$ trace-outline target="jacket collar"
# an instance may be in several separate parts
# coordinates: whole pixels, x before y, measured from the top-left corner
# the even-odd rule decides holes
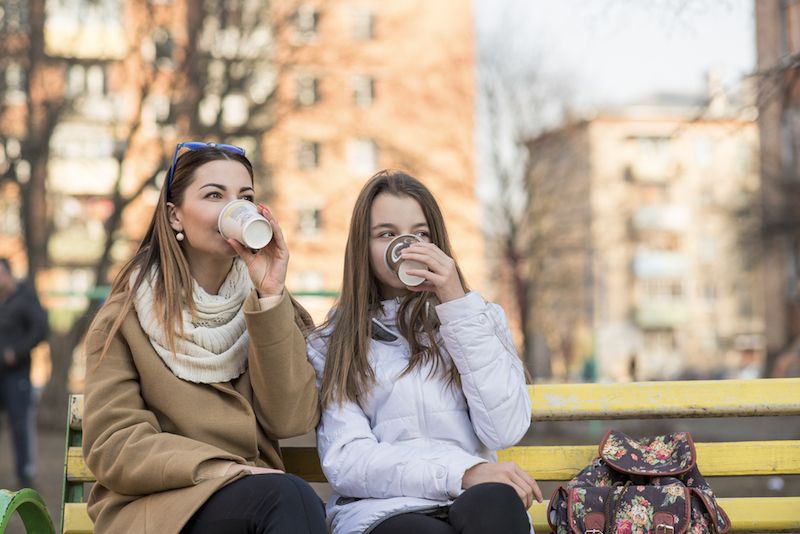
[[[402,299],[398,296],[397,298],[381,301],[380,306],[377,310],[374,318],[387,326],[393,326],[397,324],[397,316]]]

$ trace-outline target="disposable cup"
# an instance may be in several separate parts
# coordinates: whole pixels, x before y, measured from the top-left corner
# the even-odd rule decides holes
[[[218,228],[223,237],[234,239],[250,249],[257,250],[266,246],[272,238],[273,234],[272,228],[266,218],[259,214],[256,205],[248,200],[238,199],[225,205],[219,215],[218,222]]]
[[[393,239],[387,246],[384,256],[386,264],[390,271],[394,272],[405,285],[410,286],[416,286],[425,282],[425,278],[408,274],[408,270],[427,270],[427,266],[420,262],[412,260],[402,260],[399,253],[410,245],[421,241],[417,236],[410,234],[402,234]]]

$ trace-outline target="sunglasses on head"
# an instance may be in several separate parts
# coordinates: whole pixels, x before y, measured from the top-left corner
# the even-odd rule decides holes
[[[170,165],[167,176],[167,192],[171,189],[175,168],[179,154],[182,149],[186,149],[190,151],[199,150],[205,148],[213,148],[244,156],[245,154],[245,149],[243,148],[228,144],[214,143],[209,143],[197,141],[190,141],[178,143],[174,152],[171,165]]]

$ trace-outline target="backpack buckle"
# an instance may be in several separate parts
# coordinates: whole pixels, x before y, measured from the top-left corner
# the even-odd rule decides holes
[[[674,527],[670,525],[662,524],[658,524],[655,528],[655,534],[674,534]]]

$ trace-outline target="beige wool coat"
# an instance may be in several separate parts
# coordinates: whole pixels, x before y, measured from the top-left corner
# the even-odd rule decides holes
[[[284,469],[277,440],[303,434],[313,429],[320,418],[314,370],[307,360],[305,339],[298,325],[307,318],[296,313],[286,293],[276,306],[261,312],[255,291],[245,301],[245,319],[250,338],[247,372],[230,382],[200,385],[177,378],[155,352],[140,325],[135,310],[129,310],[108,351],[101,359],[102,346],[121,306],[110,303],[103,308],[87,337],[87,368],[84,415],[83,454],[97,480],[88,499],[88,511],[98,533],[178,533],[205,501],[221,487],[246,475],[241,473],[202,480],[198,474],[201,464],[208,465],[224,460],[250,465]]]

